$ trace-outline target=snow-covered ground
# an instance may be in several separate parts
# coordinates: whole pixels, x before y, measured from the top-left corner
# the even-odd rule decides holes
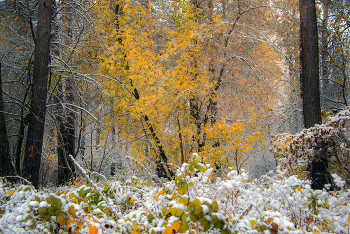
[[[0,232],[5,234],[12,233],[20,234],[25,233],[164,233],[320,233],[350,233],[350,191],[345,189],[345,185],[338,176],[333,175],[339,186],[339,191],[312,190],[309,181],[301,180],[294,176],[286,177],[279,173],[264,176],[257,180],[251,182],[245,172],[238,174],[233,169],[225,179],[216,178],[209,164],[205,166],[198,161],[192,160],[177,171],[176,179],[158,186],[138,178],[134,177],[124,180],[111,180],[92,186],[83,182],[71,186],[48,189],[38,192],[28,185],[18,185],[14,186],[1,182],[0,187]]]

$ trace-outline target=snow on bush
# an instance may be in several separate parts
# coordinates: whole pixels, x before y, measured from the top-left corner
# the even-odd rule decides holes
[[[283,177],[281,173],[267,175],[255,181],[250,181],[246,173],[239,174],[234,170],[229,173],[225,179],[213,178],[213,169],[208,165],[201,164],[199,156],[195,155],[190,161],[177,170],[175,180],[165,183],[161,186],[154,186],[140,178],[133,177],[126,181],[107,181],[103,184],[85,185],[65,187],[37,192],[27,185],[13,186],[7,183],[1,182],[0,193],[0,233],[89,233],[93,234],[124,233],[275,233],[317,233],[321,232],[344,233],[350,233],[350,191],[327,192],[326,190],[312,190],[309,181],[301,180],[295,176]]]
[[[350,175],[348,166],[350,162],[350,106],[333,116],[327,118],[324,124],[319,125],[306,129],[295,135],[288,134],[286,133],[277,135],[272,139],[273,151],[278,160],[278,165],[279,169],[284,171],[285,175],[297,174],[305,178],[309,178],[310,166],[315,158],[315,152],[323,147],[328,165],[327,172],[334,173],[342,176],[345,181],[350,181]]]

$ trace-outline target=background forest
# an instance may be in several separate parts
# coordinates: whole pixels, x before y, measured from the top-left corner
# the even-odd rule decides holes
[[[40,172],[40,183],[44,185],[57,183],[64,184],[74,177],[74,168],[67,158],[70,153],[87,169],[109,175],[119,174],[125,167],[145,165],[149,168],[156,168],[159,176],[170,177],[173,173],[170,169],[165,173],[166,163],[180,165],[188,160],[190,154],[197,151],[206,163],[212,163],[223,172],[228,167],[240,169],[249,167],[252,175],[258,176],[274,168],[275,160],[269,150],[270,136],[286,132],[294,134],[303,128],[299,78],[299,7],[297,1],[146,1],[62,1],[54,2],[52,14],[49,75],[47,85],[45,125]],[[14,1],[2,0],[1,5],[1,38],[2,132],[2,157],[8,157],[13,167],[10,174],[23,175],[31,101],[33,94],[33,69],[36,26],[38,22],[36,1]],[[317,2],[319,37],[321,104],[324,111],[340,110],[348,105],[349,47],[349,21],[347,1],[325,1]]]
[[[268,150],[271,136],[286,132],[294,134],[303,129],[300,92],[299,37],[299,7],[297,1],[103,1],[93,2],[65,1],[53,3],[49,69],[47,88],[45,123],[40,165],[40,184],[44,185],[69,182],[75,175],[74,168],[68,159],[69,153],[87,169],[109,175],[116,175],[131,165],[137,172],[142,164],[153,172],[155,167],[158,176],[169,178],[174,173],[166,164],[180,165],[188,160],[189,155],[195,152],[201,156],[204,162],[211,163],[217,167],[219,173],[224,173],[225,168],[232,167],[239,171],[249,165],[251,175],[259,176],[275,167],[275,159]],[[4,164],[3,174],[23,175],[28,135],[28,126],[34,88],[33,79],[34,48],[38,21],[36,1],[3,1],[1,3],[1,82],[2,87],[1,124],[1,156],[11,163]],[[348,3],[339,1],[324,1],[316,3],[319,37],[321,106],[326,118],[326,112],[341,110],[348,105],[349,47],[349,28]]]

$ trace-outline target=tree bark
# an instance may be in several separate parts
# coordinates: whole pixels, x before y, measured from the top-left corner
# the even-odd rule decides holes
[[[58,134],[59,139],[57,152],[58,154],[58,184],[62,185],[70,181],[73,181],[75,176],[75,170],[74,163],[68,159],[70,154],[75,158],[75,115],[73,111],[68,108],[60,108],[59,116],[57,117],[59,129]],[[66,46],[70,46],[72,38],[72,31],[71,8],[68,3],[68,1],[62,1],[63,6],[64,4],[62,21],[63,25],[63,29],[65,34],[65,41]],[[70,104],[74,104],[74,98],[73,83],[72,78],[69,73],[66,80],[61,79],[61,81],[64,85],[65,89],[61,85],[59,86],[61,94],[61,102],[65,102]],[[70,61],[66,61],[67,63]]]
[[[33,84],[30,111],[28,133],[28,139],[25,154],[23,176],[29,180],[33,184],[35,188],[39,188],[39,175],[41,160],[42,147],[44,131],[46,109],[47,89],[48,76],[49,68],[48,68],[50,53],[51,24],[52,10],[52,0],[38,0],[38,19],[35,49],[33,73]]]
[[[2,91],[2,87],[1,66],[1,61],[0,63],[0,176],[8,176],[12,175],[14,170],[13,166],[11,162],[11,158],[9,154],[9,145],[6,127],[6,125],[4,113],[3,98]]]
[[[315,0],[300,0],[299,3],[300,14],[301,32],[301,77],[302,93],[303,107],[304,125],[306,129],[312,127],[316,124],[321,124],[322,121],[320,104],[319,71],[319,60],[318,39],[317,20],[316,15]]]
[[[57,149],[58,159],[58,184],[61,185],[73,180],[75,176],[75,168],[73,162],[69,159],[69,155],[75,156],[75,124],[74,119],[75,117],[71,110],[65,110],[68,109],[61,106],[58,109],[57,123],[58,129],[57,136],[58,134],[58,145]],[[63,90],[62,85],[58,85],[58,91],[61,93],[61,97],[58,101],[70,103],[72,102],[72,98],[71,87],[66,87],[65,91]],[[70,85],[70,81],[65,84]],[[66,95],[62,94],[66,91]]]
[[[331,183],[331,176],[329,172],[328,171],[328,161],[327,146],[325,145],[321,145],[323,146],[319,146],[319,148],[315,149],[314,156],[314,158],[311,164],[311,175],[310,175],[312,183],[311,185],[312,189],[323,189],[325,184]]]
[[[319,59],[318,36],[315,0],[300,0],[299,3],[300,14],[301,32],[301,81],[304,123],[304,127],[308,128],[312,127],[316,124],[321,124],[322,122],[320,100],[319,69]],[[311,165],[310,177],[312,181],[312,189],[322,189],[326,182],[327,164],[328,166],[325,146],[316,146],[319,147],[314,150],[314,156]]]
[[[167,157],[160,140],[157,135],[155,130],[148,116],[147,115],[143,115],[143,119],[145,122],[149,131],[150,131],[151,135],[150,135],[157,150],[156,153],[156,168],[157,176],[160,177],[166,178],[170,180],[174,178],[174,173],[168,163]],[[120,30],[120,23],[119,19],[122,14],[123,14],[121,5],[117,4],[115,8],[116,20],[116,28],[119,33]],[[133,85],[131,80],[130,79],[131,86],[133,90],[132,94],[136,100],[139,100],[140,98],[139,92],[138,92],[137,88]],[[118,43],[122,44],[122,38],[120,35],[117,39]],[[127,70],[129,69],[128,65],[126,62],[125,69]],[[124,54],[124,58],[126,61],[126,54]],[[147,0],[147,5],[149,6],[150,1],[149,3]]]

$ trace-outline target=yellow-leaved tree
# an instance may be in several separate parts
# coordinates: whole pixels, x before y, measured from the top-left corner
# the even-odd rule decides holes
[[[249,153],[256,142],[263,143],[263,134],[259,125],[255,124],[264,117],[274,91],[268,76],[273,69],[275,75],[269,78],[273,81],[280,75],[278,65],[272,58],[270,44],[262,42],[266,34],[257,35],[257,30],[250,26],[252,17],[259,18],[264,9],[263,1],[255,1],[255,5],[231,3],[214,6],[218,2],[212,1],[193,2],[184,0],[160,2],[121,0],[117,1],[101,1],[95,6],[99,16],[99,34],[104,48],[100,58],[103,77],[100,81],[105,90],[107,103],[113,105],[114,115],[103,120],[106,126],[117,122],[120,137],[128,140],[133,157],[140,161],[153,161],[157,167],[157,175],[170,178],[173,174],[169,163],[175,165],[186,162],[188,154],[198,152],[205,162],[214,163],[220,165],[241,167],[247,160],[245,153]],[[246,121],[238,121],[244,117]]]

